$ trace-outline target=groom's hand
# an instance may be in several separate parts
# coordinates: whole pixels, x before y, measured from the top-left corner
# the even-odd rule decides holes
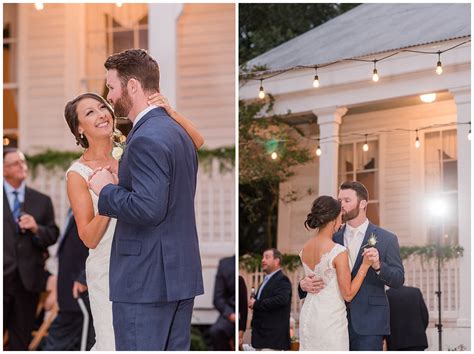
[[[314,294],[318,294],[325,286],[324,282],[321,278],[317,277],[314,275],[310,275],[305,277],[300,281],[300,286],[303,291]]]
[[[98,197],[103,187],[104,187],[109,184],[114,184],[115,180],[114,177],[108,169],[103,169],[99,170],[95,170],[93,174],[91,176],[89,180],[89,187]]]
[[[375,271],[380,270],[380,264],[379,253],[376,247],[372,247],[364,249],[362,256],[363,256],[367,255],[368,259],[372,262],[371,266]]]

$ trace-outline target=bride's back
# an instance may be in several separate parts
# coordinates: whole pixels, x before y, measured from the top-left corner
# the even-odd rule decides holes
[[[308,266],[312,270],[321,262],[321,258],[332,250],[335,244],[332,240],[328,239],[324,239],[321,237],[316,236],[307,241],[303,247],[301,254],[301,258],[302,262]]]

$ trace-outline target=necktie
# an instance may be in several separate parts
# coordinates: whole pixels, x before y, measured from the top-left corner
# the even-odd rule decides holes
[[[18,197],[18,191],[16,190],[15,189],[12,193],[14,194],[15,198],[14,198],[12,214],[13,218],[17,228],[17,231],[19,231],[18,222],[18,218],[20,217],[21,213],[21,204]]]
[[[352,229],[349,238],[348,246],[349,250],[350,260],[350,269],[352,270],[355,264],[357,256],[358,250],[355,245],[356,238],[358,231],[357,229]]]
[[[267,276],[269,275],[265,276],[264,280],[261,286],[260,287],[260,288],[257,295],[257,299],[259,299],[262,291],[264,287],[268,281],[269,280],[269,276]]]

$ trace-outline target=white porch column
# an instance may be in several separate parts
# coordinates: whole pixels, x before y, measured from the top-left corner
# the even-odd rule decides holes
[[[160,90],[168,99],[171,105],[176,108],[177,74],[177,31],[178,19],[183,9],[183,4],[174,3],[166,4],[153,3],[149,5],[148,35],[148,43],[149,53],[158,61],[160,68]]]
[[[471,143],[467,137],[469,129],[469,125],[465,125],[458,125],[457,130],[457,152],[458,174],[458,214],[459,236],[459,245],[464,248],[464,255],[460,260],[460,267],[459,271],[460,281],[460,287],[459,291],[460,297],[459,312],[457,326],[471,328],[471,264],[470,260],[471,256],[471,230],[470,225],[471,207],[470,203],[471,197]],[[457,110],[457,122],[471,122],[471,91],[469,86],[449,90],[454,97]],[[470,348],[470,344],[466,347]]]
[[[317,116],[317,120],[320,128],[320,140],[320,145],[322,152],[321,156],[319,158],[319,195],[325,195],[336,196],[338,187],[338,156],[339,138],[334,136],[339,134],[339,127],[342,121],[342,117],[346,114],[348,108],[342,107],[327,107],[313,110],[313,113]]]

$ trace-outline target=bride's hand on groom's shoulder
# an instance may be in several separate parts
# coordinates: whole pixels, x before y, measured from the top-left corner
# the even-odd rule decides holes
[[[160,93],[154,93],[148,97],[148,105],[153,105],[165,109],[169,115],[173,115],[174,111],[166,97]]]

